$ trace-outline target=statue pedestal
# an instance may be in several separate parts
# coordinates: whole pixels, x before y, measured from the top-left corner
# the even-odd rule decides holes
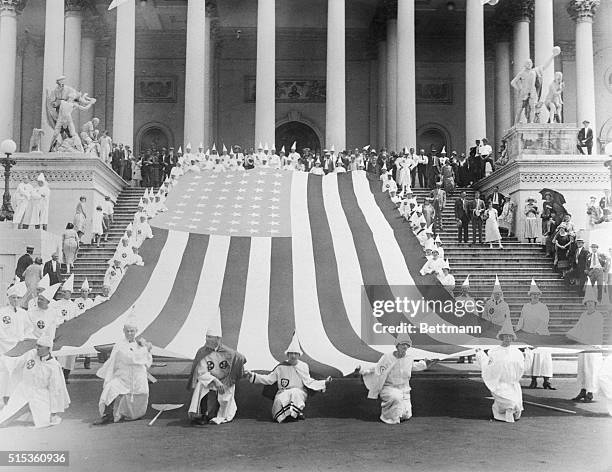
[[[107,194],[114,202],[126,183],[111,168],[98,158],[78,153],[49,153],[34,152],[30,153],[17,153],[12,156],[18,163],[11,169],[9,188],[12,194],[20,181],[34,181],[41,172],[45,175],[51,191],[49,209],[48,231],[61,236],[68,222],[73,222],[76,208],[80,196],[85,196],[87,200],[85,207],[87,214],[87,231],[84,237],[84,241],[90,240],[91,217],[97,205],[101,204]],[[2,170],[0,179],[5,176]]]
[[[516,125],[507,132],[502,139],[507,142],[508,155],[511,160],[523,154],[536,155],[543,155],[576,154],[578,127],[572,123],[551,124],[529,123]]]
[[[509,163],[473,186],[487,197],[494,186],[498,186],[501,193],[510,197],[517,205],[515,216],[514,231],[520,240],[527,241],[523,238],[526,200],[530,196],[535,197],[541,212],[542,206],[542,197],[538,192],[545,188],[555,190],[563,194],[566,200],[565,208],[571,215],[577,230],[583,229],[582,234],[588,242],[589,236],[586,211],[586,203],[591,195],[596,195],[598,202],[605,190],[610,188],[610,171],[604,164],[610,158],[605,156],[590,156],[571,154],[546,155],[542,153],[530,153],[526,151],[518,154],[513,154]],[[519,129],[510,132],[523,145],[536,146],[536,142],[528,141],[526,131],[521,131],[523,126],[535,127],[540,125],[522,125]],[[562,138],[556,143],[565,143],[568,139]]]
[[[18,230],[13,228],[13,222],[0,222],[0,259],[0,306],[7,304],[6,290],[13,280],[18,258],[25,253],[26,246],[30,245],[35,248],[33,257],[41,256],[44,262],[48,261],[56,250],[61,249],[61,237],[51,232],[33,229],[23,230]]]

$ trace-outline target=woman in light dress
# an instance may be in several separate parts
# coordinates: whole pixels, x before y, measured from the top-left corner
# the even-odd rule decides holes
[[[103,221],[103,215],[102,206],[98,205],[92,217],[92,245],[96,243],[97,247],[100,247],[100,243],[102,236],[105,232]]]
[[[84,234],[86,230],[86,226],[87,216],[85,210],[86,197],[84,196],[79,197],[79,202],[76,207],[74,219],[73,224],[74,229],[78,235],[79,240]]]
[[[539,215],[539,210],[537,206],[535,198],[529,197],[526,204],[524,212],[526,216],[525,221],[524,236],[530,244],[531,242],[535,243],[537,238],[540,231],[538,227]]]
[[[76,254],[79,246],[79,240],[80,238],[73,224],[69,222],[66,226],[66,228],[62,235],[62,248],[64,256],[64,262],[66,265],[67,273],[71,273],[71,272],[74,267],[74,262],[76,258]]]
[[[490,249],[494,248],[493,247],[493,243],[496,242],[498,243],[498,248],[503,249],[501,242],[501,235],[499,230],[498,221],[498,215],[497,211],[493,206],[492,201],[489,201],[488,207],[485,213],[486,217],[485,232],[485,241],[490,243]]]

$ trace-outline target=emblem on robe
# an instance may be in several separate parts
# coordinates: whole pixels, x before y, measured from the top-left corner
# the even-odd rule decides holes
[[[85,306],[83,302],[79,302],[78,304],[78,308],[81,310],[82,310],[86,307]]]
[[[122,253],[122,258],[127,258],[127,253]]]
[[[7,315],[3,317],[2,320],[5,325],[10,325],[12,321],[11,317]]]
[[[34,367],[35,363],[35,361],[31,359],[27,361],[26,366],[27,369],[32,369]]]
[[[142,234],[142,230],[138,229],[140,230],[137,230],[137,234]]]
[[[39,320],[36,322],[36,326],[41,330],[45,328],[45,324],[44,320]]]
[[[62,309],[61,312],[62,316],[66,317],[68,313],[66,309]]]
[[[382,366],[380,366],[380,372],[381,374],[385,372],[386,368],[384,365]]]
[[[289,379],[285,378],[281,378],[280,382],[281,386],[281,387],[286,388],[289,384]]]
[[[111,276],[115,276],[116,274],[116,272],[115,271],[111,271],[110,275],[111,273]]]
[[[490,315],[494,314],[495,310],[492,306],[490,309],[489,307],[489,311],[488,311]]]

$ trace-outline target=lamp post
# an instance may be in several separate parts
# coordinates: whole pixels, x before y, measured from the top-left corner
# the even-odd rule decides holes
[[[6,221],[4,220],[12,221],[14,212],[11,203],[11,197],[9,189],[10,173],[12,166],[16,165],[16,160],[11,158],[11,155],[16,151],[17,145],[12,139],[5,139],[0,145],[0,153],[5,155],[5,157],[0,158],[0,164],[4,167],[5,187],[2,207],[0,211],[0,221]]]

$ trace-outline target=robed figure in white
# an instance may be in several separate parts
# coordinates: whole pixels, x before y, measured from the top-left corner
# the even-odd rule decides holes
[[[291,343],[285,352],[288,360],[276,366],[268,375],[254,373],[246,371],[252,383],[265,385],[263,395],[273,400],[272,411],[272,418],[279,423],[295,420],[304,420],[303,412],[309,393],[320,392],[325,392],[326,387],[331,381],[331,376],[324,380],[315,380],[311,378],[308,365],[298,358],[303,354],[295,333]]]
[[[381,411],[380,420],[388,424],[397,424],[412,417],[411,393],[410,380],[413,371],[421,371],[427,369],[434,361],[422,360],[416,361],[406,353],[413,344],[408,334],[398,335],[396,342],[396,351],[384,354],[374,367],[367,369],[358,368],[356,371],[360,371],[365,385],[368,390],[368,398],[372,399],[381,398]]]
[[[9,357],[5,355],[0,355],[0,363],[10,373],[11,382],[14,387],[10,393],[8,403],[0,412],[0,425],[12,419],[17,419],[29,410],[35,427],[40,428],[59,424],[62,420],[57,414],[65,411],[69,407],[70,401],[61,367],[57,361],[50,353],[54,341],[50,335],[45,335],[37,340],[37,348],[28,351],[20,357]]]
[[[520,382],[524,372],[524,355],[519,349],[511,345],[511,340],[517,340],[510,321],[508,318],[497,335],[497,338],[501,340],[502,344],[489,350],[488,355],[481,350],[476,350],[476,357],[482,371],[482,377],[485,384],[490,391],[494,399],[492,410],[494,419],[511,423],[519,419],[523,410],[522,394]]]
[[[148,403],[149,391],[147,369],[152,365],[151,344],[141,338],[135,338],[138,330],[136,321],[131,314],[124,323],[124,338],[115,344],[109,358],[97,372],[96,375],[104,380],[104,386],[99,402],[99,410],[101,418],[93,424],[104,424],[124,420],[137,420],[146,414]]]

